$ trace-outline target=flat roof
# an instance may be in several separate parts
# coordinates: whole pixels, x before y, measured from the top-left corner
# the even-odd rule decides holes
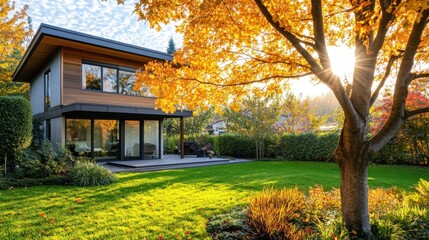
[[[107,119],[106,116],[109,118],[124,118],[124,117],[128,119],[139,118],[143,116],[163,117],[167,118],[178,117],[191,117],[193,113],[187,110],[179,111],[178,109],[175,113],[168,114],[158,109],[157,110],[149,108],[132,107],[111,105],[95,104],[78,103],[74,103],[69,105],[63,106],[57,106],[48,110],[48,111],[41,113],[35,115],[36,118],[41,118],[42,120],[60,117],[62,116],[71,117],[85,117],[96,116]]]
[[[101,52],[108,55],[117,56],[116,54],[120,53],[122,57],[144,62],[156,60],[161,61],[172,61],[172,56],[167,53],[150,49],[95,36],[62,28],[42,23],[30,43],[24,55],[12,76],[14,81],[21,82],[29,82],[34,76],[44,65],[59,47],[69,47],[80,48],[88,51]],[[91,46],[90,49],[86,47]]]

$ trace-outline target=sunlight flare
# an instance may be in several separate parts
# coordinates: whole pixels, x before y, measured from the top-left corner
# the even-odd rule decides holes
[[[355,62],[354,54],[353,50],[345,46],[339,46],[335,47],[330,47],[328,48],[328,52],[330,57],[331,65],[333,72],[342,79],[345,78],[350,79],[351,75],[353,74]]]

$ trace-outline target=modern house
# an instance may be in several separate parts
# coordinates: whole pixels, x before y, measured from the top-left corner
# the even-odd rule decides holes
[[[172,114],[167,114],[159,110],[155,110],[155,99],[146,86],[138,89],[134,86],[136,78],[136,70],[142,68],[148,61],[169,61],[173,59],[169,54],[115,41],[73,31],[48,25],[42,24],[36,33],[13,76],[13,81],[30,83],[30,99],[34,117],[41,120],[45,137],[53,142],[61,144],[69,148],[76,156],[87,156],[97,159],[116,160],[139,159],[153,159],[162,158],[162,123],[163,119],[173,117],[180,118],[192,116],[192,111],[178,111]]]

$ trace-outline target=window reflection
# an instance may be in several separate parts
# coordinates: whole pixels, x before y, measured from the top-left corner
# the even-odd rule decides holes
[[[101,67],[99,66],[91,65],[87,64],[83,64],[82,67],[82,83],[83,89],[94,90],[101,90]]]
[[[159,121],[155,120],[145,120],[144,123],[144,158],[158,158],[159,148]]]
[[[119,139],[119,120],[94,120],[94,155],[95,159],[119,159],[119,153],[120,155],[119,146],[120,148]]]
[[[140,121],[134,121],[129,120],[125,121],[125,157],[132,158],[136,158],[140,156]]]
[[[91,120],[81,119],[67,119],[66,124],[66,144],[67,148],[71,151],[74,156],[83,156],[90,157],[91,149]]]
[[[111,68],[103,67],[103,92],[111,92],[116,93],[117,91],[117,69],[113,68]]]

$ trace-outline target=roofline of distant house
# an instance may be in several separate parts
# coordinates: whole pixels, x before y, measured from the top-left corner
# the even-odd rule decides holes
[[[163,60],[172,61],[172,56],[167,53],[150,49],[129,44],[109,39],[99,37],[83,33],[62,28],[42,23],[35,34],[26,51],[18,66],[12,76],[14,80],[19,73],[39,44],[44,36],[50,36],[96,46],[119,51],[141,56],[143,56],[159,60]]]

